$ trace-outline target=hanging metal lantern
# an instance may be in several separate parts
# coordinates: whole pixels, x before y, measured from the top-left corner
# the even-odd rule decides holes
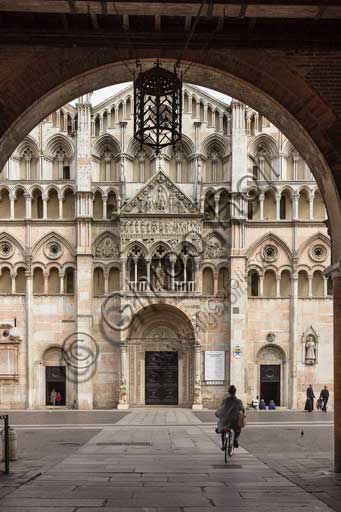
[[[152,147],[156,154],[159,154],[161,149],[172,144],[174,147],[176,143],[181,140],[182,122],[182,82],[177,74],[162,68],[158,62],[154,67],[144,72],[140,72],[134,83],[134,137],[140,144]]]

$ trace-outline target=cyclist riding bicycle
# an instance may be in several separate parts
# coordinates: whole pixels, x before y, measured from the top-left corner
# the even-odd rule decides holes
[[[234,385],[231,385],[228,391],[229,395],[223,401],[219,409],[214,413],[218,419],[216,433],[220,433],[222,437],[222,450],[224,450],[224,429],[229,428],[233,429],[235,433],[234,442],[234,447],[238,448],[239,444],[238,441],[241,431],[240,421],[239,421],[241,410],[245,415],[245,409],[241,400],[236,397],[236,389]]]

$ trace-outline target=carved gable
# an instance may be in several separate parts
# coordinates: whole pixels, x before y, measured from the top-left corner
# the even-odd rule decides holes
[[[191,199],[179,189],[167,175],[161,169],[157,174],[150,179],[137,195],[130,200],[121,210],[121,213],[138,214],[151,214],[155,215],[170,214],[199,214],[199,211]]]

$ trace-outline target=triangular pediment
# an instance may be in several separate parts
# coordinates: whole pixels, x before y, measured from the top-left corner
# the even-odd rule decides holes
[[[186,215],[190,214],[199,215],[200,213],[192,199],[188,196],[160,169],[143,187],[121,210],[121,214],[161,215]]]

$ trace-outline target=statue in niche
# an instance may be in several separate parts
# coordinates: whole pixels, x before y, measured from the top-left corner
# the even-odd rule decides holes
[[[160,292],[164,291],[165,285],[165,277],[166,275],[164,269],[162,268],[161,261],[159,260],[155,270],[155,276],[154,291],[156,292]]]
[[[160,211],[164,211],[166,210],[167,202],[167,196],[162,186],[159,186],[156,192],[155,205],[156,209]]]
[[[309,335],[307,338],[305,345],[305,364],[308,365],[314,365],[316,362],[316,343],[315,339],[313,335]]]

